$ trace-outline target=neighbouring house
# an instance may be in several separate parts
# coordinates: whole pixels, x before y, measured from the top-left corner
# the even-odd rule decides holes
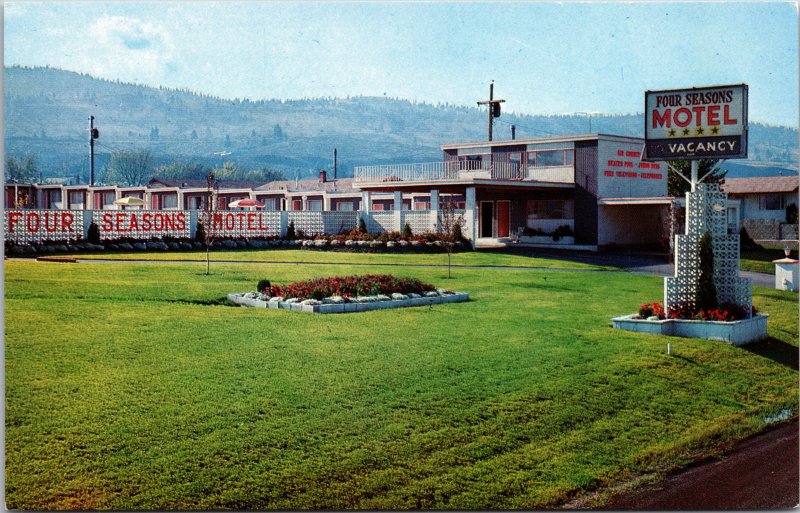
[[[730,198],[740,200],[740,223],[754,240],[798,240],[797,223],[787,223],[787,208],[791,205],[798,206],[798,190],[800,186],[800,176],[771,176],[769,177],[737,178],[727,178],[722,188],[728,194]]]

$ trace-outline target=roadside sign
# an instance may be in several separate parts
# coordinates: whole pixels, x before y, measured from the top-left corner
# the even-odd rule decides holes
[[[642,161],[674,160],[747,158],[747,123],[748,85],[735,85],[653,91],[645,91],[645,145]]]

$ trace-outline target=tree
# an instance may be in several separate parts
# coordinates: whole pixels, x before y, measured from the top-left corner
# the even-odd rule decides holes
[[[198,234],[202,233],[203,241],[206,251],[206,267],[205,276],[210,275],[210,248],[217,237],[217,232],[214,228],[213,223],[215,213],[217,205],[217,199],[219,188],[219,183],[216,179],[214,173],[210,172],[206,177],[207,185],[207,196],[203,206],[203,210],[200,213],[200,220],[198,223]]]
[[[6,183],[32,183],[38,175],[38,165],[34,156],[28,154],[21,160],[12,155],[6,158],[5,179]]]
[[[692,185],[670,168],[675,168],[687,178],[690,178],[691,172],[691,162],[687,160],[669,161],[670,169],[668,169],[668,195],[675,197],[682,197],[689,191]],[[701,159],[698,163],[698,179],[702,178],[712,169],[717,165],[719,161],[715,159]],[[727,171],[720,169],[708,175],[703,181],[703,183],[718,183],[723,184]]]
[[[273,137],[275,141],[281,142],[285,140],[286,138],[284,133],[279,124],[275,124],[273,131]]]
[[[149,149],[141,149],[137,150],[125,150],[112,153],[110,160],[107,167],[107,176],[109,182],[115,182],[122,185],[133,186],[138,186],[143,184],[149,180],[152,176],[152,155]]]
[[[448,279],[451,279],[451,259],[453,247],[463,239],[461,227],[465,220],[464,215],[455,208],[455,202],[451,199],[440,202],[438,216],[438,232],[447,252],[448,258]]]
[[[202,179],[206,178],[210,170],[204,165],[200,163],[193,163],[173,162],[169,164],[160,166],[156,172],[156,176],[167,179],[185,180],[196,179]]]

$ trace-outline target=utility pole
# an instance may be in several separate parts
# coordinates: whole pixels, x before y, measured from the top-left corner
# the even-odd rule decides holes
[[[489,101],[480,101],[476,103],[479,105],[488,105],[488,140],[492,141],[493,118],[501,116],[501,110],[500,103],[505,102],[505,99],[493,100],[493,79],[490,83],[489,96]]]
[[[337,178],[337,150],[338,149],[334,148],[333,155],[333,161],[334,173],[333,177],[335,181]]]
[[[511,127],[511,139],[514,140],[516,139],[516,126],[512,124]]]
[[[89,140],[90,148],[90,186],[94,186],[94,145],[95,141],[99,136],[99,132],[94,126],[94,116],[90,116],[90,142]]]

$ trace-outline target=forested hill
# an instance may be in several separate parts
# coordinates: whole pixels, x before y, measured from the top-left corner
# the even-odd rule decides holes
[[[217,166],[228,160],[245,169],[268,168],[284,171],[287,176],[313,176],[320,168],[331,168],[333,148],[338,150],[340,176],[351,175],[354,165],[432,161],[441,159],[440,144],[481,140],[486,138],[486,112],[474,107],[419,103],[389,98],[363,97],[251,101],[246,99],[226,100],[189,91],[157,88],[96,79],[87,75],[49,68],[6,67],[4,79],[4,118],[6,154],[20,157],[34,155],[44,177],[81,177],[86,180],[88,173],[88,119],[91,114],[100,133],[96,148],[98,170],[115,150],[150,148],[157,165],[178,161]],[[517,138],[588,133],[592,132],[642,136],[642,114],[577,115],[553,116],[504,114],[495,123],[495,139],[511,139],[511,124],[516,125]],[[737,162],[735,175],[797,172],[797,129],[751,124],[749,161]],[[513,110],[513,97],[503,106]]]

